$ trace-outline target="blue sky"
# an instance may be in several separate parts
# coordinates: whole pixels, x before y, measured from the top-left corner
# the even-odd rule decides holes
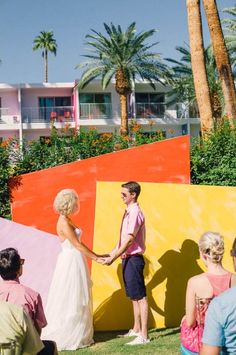
[[[57,56],[49,55],[49,82],[70,82],[79,77],[80,73],[74,67],[83,60],[82,54],[86,54],[85,37],[91,28],[103,32],[103,22],[119,24],[125,29],[131,22],[135,21],[139,31],[155,28],[160,31],[153,36],[153,41],[160,42],[154,49],[164,57],[180,58],[174,47],[188,42],[188,36],[186,10],[186,0],[66,0],[0,0],[0,58],[2,62],[0,66],[0,83],[38,83],[43,81],[43,62],[40,51],[32,52],[33,39],[42,31],[53,31],[58,45],[58,51]],[[224,8],[234,6],[236,0],[217,0],[219,11]],[[203,20],[205,44],[209,44],[209,35],[205,20]]]

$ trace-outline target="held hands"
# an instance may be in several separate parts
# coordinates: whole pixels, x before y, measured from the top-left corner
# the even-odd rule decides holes
[[[95,260],[97,263],[104,264],[107,257],[109,257],[109,254],[105,254],[99,255],[97,253],[97,256]]]
[[[114,260],[112,256],[107,256],[109,257],[104,258],[104,260],[103,264],[108,266],[112,264]]]
[[[105,265],[107,265],[107,266],[112,264],[114,260],[113,256],[112,256],[109,254],[104,254],[102,255],[97,255],[97,258],[94,260],[98,263]]]

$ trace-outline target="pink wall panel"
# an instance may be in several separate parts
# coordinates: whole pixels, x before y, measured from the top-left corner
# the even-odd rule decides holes
[[[59,239],[53,235],[33,228],[24,226],[20,224],[1,218],[0,219],[0,250],[10,247],[16,248],[21,256],[25,261],[23,268],[23,274],[21,278],[22,283],[36,290],[41,294],[44,304],[46,300],[50,283],[55,266],[56,260],[61,247],[60,244]]]

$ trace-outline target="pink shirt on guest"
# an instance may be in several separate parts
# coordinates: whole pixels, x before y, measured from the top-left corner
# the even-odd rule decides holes
[[[0,284],[0,300],[4,301],[23,306],[24,310],[29,314],[35,325],[37,325],[40,329],[46,326],[47,323],[43,308],[42,301],[40,294],[33,290],[21,284],[18,279],[14,280],[3,280]]]
[[[129,205],[126,210],[122,220],[120,232],[120,237],[119,246],[124,243],[125,239],[126,239],[128,234],[132,234],[134,236],[134,240],[130,247],[121,255],[121,258],[125,258],[132,255],[139,254],[143,254],[145,250],[145,218],[143,213],[138,204],[139,203],[134,203]]]

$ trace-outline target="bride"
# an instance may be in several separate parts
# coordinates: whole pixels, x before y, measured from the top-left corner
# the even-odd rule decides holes
[[[54,340],[57,344],[58,350],[73,350],[84,347],[89,346],[94,343],[93,336],[93,324],[92,305],[91,282],[86,263],[85,256],[89,257],[94,260],[101,263],[103,259],[92,251],[81,242],[81,237],[82,231],[74,225],[70,218],[71,215],[79,211],[79,199],[77,193],[71,189],[64,189],[59,192],[55,198],[54,203],[54,209],[59,215],[57,226],[57,233],[61,241],[62,250],[59,255],[57,261],[49,292],[45,311],[48,324],[43,330],[42,335],[42,339],[47,339]]]

